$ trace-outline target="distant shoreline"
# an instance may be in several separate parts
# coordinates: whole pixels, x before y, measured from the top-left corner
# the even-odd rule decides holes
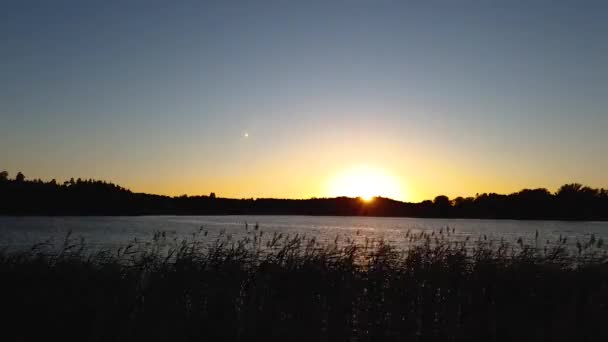
[[[563,185],[554,194],[543,188],[522,190],[508,195],[492,193],[479,194],[475,197],[462,197],[450,198],[440,195],[431,200],[414,203],[402,202],[379,196],[367,201],[360,198],[339,197],[333,198],[287,199],[260,198],[256,199],[234,199],[217,197],[214,193],[204,196],[182,196],[174,197],[133,192],[120,186],[102,181],[74,179],[63,183],[54,181],[28,180],[21,174],[15,180],[0,179],[0,215],[21,216],[136,216],[149,215],[204,216],[227,215],[296,215],[319,216],[387,217],[435,218],[458,219],[588,221],[608,221],[608,190],[591,188],[576,183]]]

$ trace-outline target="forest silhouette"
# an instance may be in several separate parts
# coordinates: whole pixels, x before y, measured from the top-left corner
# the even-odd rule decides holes
[[[608,220],[608,190],[591,188],[577,183],[565,184],[553,193],[543,188],[522,190],[508,195],[492,193],[479,194],[474,197],[459,197],[451,199],[443,195],[418,203],[409,203],[376,196],[373,201],[364,201],[359,198],[338,197],[334,198],[288,199],[257,198],[245,199],[222,198],[212,193],[202,196],[170,196],[136,193],[115,184],[97,180],[71,179],[62,183],[56,181],[28,180],[21,171],[13,178],[4,170],[0,175],[0,215],[325,215],[348,216],[389,216],[444,218],[530,219],[581,220]]]

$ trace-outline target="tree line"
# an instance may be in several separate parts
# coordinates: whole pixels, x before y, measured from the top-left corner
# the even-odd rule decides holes
[[[98,180],[74,178],[64,182],[35,180],[28,180],[20,171],[14,178],[10,178],[8,172],[4,171],[0,173],[0,215],[160,215],[164,214],[185,215],[285,215],[394,216],[448,218],[530,219],[583,220],[608,220],[608,190],[593,188],[576,183],[562,185],[555,193],[543,188],[535,189],[526,189],[510,194],[485,193],[470,197],[459,197],[451,199],[444,195],[418,203],[408,203],[380,197],[368,202],[355,198],[346,197],[301,199],[234,199],[217,197],[214,193],[203,196],[166,196],[133,192],[116,184]]]

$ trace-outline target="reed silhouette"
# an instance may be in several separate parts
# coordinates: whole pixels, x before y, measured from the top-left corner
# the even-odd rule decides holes
[[[0,253],[0,298],[4,312],[2,338],[7,341],[55,340],[74,341],[371,341],[606,341],[608,337],[604,324],[608,313],[608,257],[606,247],[597,239],[591,239],[574,252],[561,239],[547,248],[526,245],[519,241],[514,244],[485,241],[452,242],[445,237],[449,230],[431,233],[405,234],[410,243],[408,249],[400,250],[383,241],[350,242],[322,244],[302,236],[264,235],[262,230],[251,230],[244,240],[234,241],[226,233],[211,241],[202,228],[189,239],[179,241],[162,232],[156,233],[152,241],[132,243],[117,249],[90,250],[85,242],[67,237],[61,246],[39,244],[26,251]]]
[[[608,190],[590,188],[577,183],[563,185],[554,194],[545,189],[527,189],[507,195],[491,193],[480,194],[475,197],[449,199],[445,196],[437,196],[433,201],[429,200],[418,203],[408,203],[380,197],[368,202],[355,198],[340,197],[336,198],[290,199],[238,199],[220,198],[213,192],[208,196],[180,196],[174,197],[136,193],[114,184],[95,180],[72,179],[61,184],[55,181],[27,180],[21,172],[15,179],[9,179],[8,172],[1,172],[0,177],[0,215],[127,215],[160,214],[219,215],[233,214],[286,215],[337,215],[435,217],[458,218],[523,219],[596,220],[608,220]]]

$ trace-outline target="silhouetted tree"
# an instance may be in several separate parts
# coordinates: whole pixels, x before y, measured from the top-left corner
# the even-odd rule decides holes
[[[449,211],[451,206],[451,203],[448,197],[444,195],[438,195],[440,196],[436,196],[433,202],[434,205],[436,210],[436,215],[439,216],[444,217],[449,215]]]
[[[211,192],[209,196],[209,198],[214,199],[216,198],[216,194],[213,192]]]
[[[3,171],[1,172],[0,173],[0,181],[7,181],[8,179],[9,173],[7,171]]]
[[[437,206],[444,207],[449,207],[450,205],[450,201],[448,197],[444,195],[438,195],[440,196],[436,196],[434,200],[434,204]]]
[[[576,196],[576,195],[583,187],[581,184],[577,183],[574,183],[570,184],[566,184],[561,186],[556,193],[557,196],[565,197],[570,196]]]
[[[22,172],[18,172],[18,174],[16,176],[15,180],[18,182],[24,182],[25,180],[25,176]]]

